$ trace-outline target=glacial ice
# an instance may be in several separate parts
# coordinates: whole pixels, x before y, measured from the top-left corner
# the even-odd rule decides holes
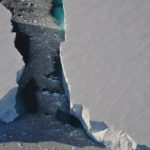
[[[148,0],[140,1],[142,0],[117,0],[113,1],[99,0],[94,0],[90,1],[86,0],[64,0],[66,27],[66,40],[61,47],[61,58],[65,76],[67,82],[69,87],[71,106],[70,110],[73,115],[79,118],[88,134],[97,141],[102,143],[114,150],[135,150],[138,144],[150,146],[150,98],[150,66],[150,16],[150,1]]]
[[[16,81],[17,72],[23,65],[22,57],[16,49],[14,45],[15,33],[13,33],[11,32],[12,28],[11,21],[11,15],[9,11],[3,6],[0,3],[0,75],[1,73],[0,82],[0,120],[7,123],[12,121],[17,117],[19,116],[15,107],[16,105],[16,96],[18,88]],[[18,77],[20,76],[22,71],[21,71],[19,72],[18,73]]]

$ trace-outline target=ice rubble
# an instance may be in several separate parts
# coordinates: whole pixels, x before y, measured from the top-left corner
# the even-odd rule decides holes
[[[18,73],[18,79],[20,75],[22,71],[21,71],[17,73],[18,70],[23,66],[23,62],[21,56],[14,46],[15,33],[13,33],[11,32],[12,28],[11,21],[11,15],[9,11],[3,6],[0,3],[0,75],[1,73],[0,82],[0,120],[7,123],[12,121],[17,117],[19,116],[15,107],[16,103],[16,95],[18,87],[17,83],[16,82],[16,77]]]
[[[150,109],[150,93],[150,82],[149,78],[150,70],[149,68],[150,64],[150,48],[150,20],[149,16],[150,12],[150,1],[132,0],[133,1],[127,0],[124,1],[120,0],[111,1],[101,0],[94,0],[90,1],[86,0],[64,0],[65,13],[66,19],[66,42],[61,45],[61,56],[65,77],[69,86],[71,105],[71,113],[75,116],[79,118],[88,134],[97,141],[102,143],[114,150],[136,150],[137,144],[144,144],[150,147],[150,125]]]

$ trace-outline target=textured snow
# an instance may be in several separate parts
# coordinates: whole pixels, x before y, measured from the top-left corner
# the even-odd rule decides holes
[[[23,62],[21,56],[17,50],[16,49],[14,45],[15,34],[11,32],[12,28],[11,21],[10,23],[11,17],[11,15],[9,11],[0,4],[0,76],[1,74],[0,81],[0,120],[8,123],[9,122],[13,121],[19,114],[17,112],[15,107],[16,101],[17,85],[16,81],[17,71],[23,66]],[[18,77],[19,77],[22,71],[21,71],[19,72],[18,73]]]
[[[86,0],[65,0],[64,3],[66,19],[66,41],[61,48],[61,57],[63,65],[65,77],[69,85],[71,105],[71,113],[78,117],[81,121],[88,134],[98,141],[101,142],[115,150],[130,150],[136,148],[136,143],[150,146],[150,98],[150,49],[150,0],[117,0],[113,1],[109,0],[94,0],[90,1]]]

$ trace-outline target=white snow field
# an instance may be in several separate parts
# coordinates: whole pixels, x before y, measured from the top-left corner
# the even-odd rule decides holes
[[[69,0],[64,0],[65,13],[66,17],[66,42],[61,45],[61,57],[65,75],[69,86],[71,105],[71,113],[79,118],[88,134],[97,141],[102,143],[114,150],[135,150],[137,145],[140,144],[150,147],[150,1],[148,0]]]
[[[10,20],[11,20],[11,15],[9,11],[0,4],[0,76],[0,120],[7,123],[13,121],[18,115],[15,107],[16,101],[17,85],[16,80],[17,72],[23,65],[22,57],[16,49],[14,45],[15,34],[13,33],[11,33],[12,27]]]

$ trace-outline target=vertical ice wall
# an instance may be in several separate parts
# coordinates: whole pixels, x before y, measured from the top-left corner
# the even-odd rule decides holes
[[[14,45],[15,34],[11,32],[12,28],[11,21],[11,15],[9,11],[0,4],[0,76],[0,120],[6,122],[10,122],[12,121],[19,115],[15,107],[16,103],[16,95],[18,87],[16,81],[17,72],[23,65],[22,57],[16,49]],[[18,76],[19,78],[20,74],[18,71]]]
[[[150,125],[150,109],[149,111],[150,103],[150,79],[149,81],[150,71],[149,67],[150,65],[150,49],[150,20],[149,16],[150,12],[150,1],[148,0],[140,1],[142,0],[124,0],[126,1],[118,0],[113,1],[99,0],[94,0],[90,1],[86,0],[65,0],[64,3],[67,29],[66,30],[66,42],[62,45],[61,56],[65,74],[69,85],[71,105],[71,113],[78,117],[81,121],[88,134],[98,141],[103,143],[114,150],[129,150],[136,149],[136,143],[150,146]]]

